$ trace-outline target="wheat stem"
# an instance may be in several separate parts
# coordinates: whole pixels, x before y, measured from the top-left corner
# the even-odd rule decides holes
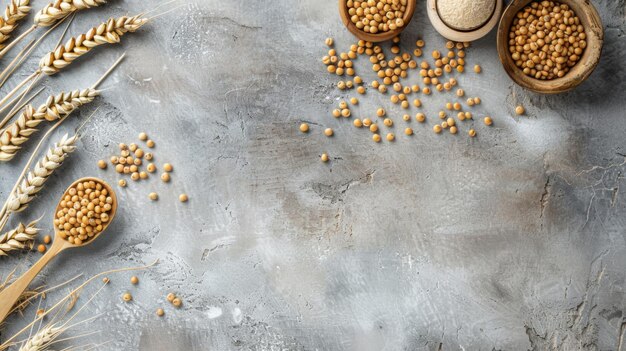
[[[55,96],[50,96],[47,101],[36,109],[30,105],[26,105],[17,120],[0,132],[0,162],[7,162],[13,159],[22,146],[37,130],[38,125],[45,121],[56,121],[70,114],[77,109],[84,105],[92,102],[100,93],[96,88],[121,62],[125,56],[125,53],[120,56],[106,72],[89,88],[81,90],[75,90],[68,93],[63,92]],[[7,118],[12,116],[10,112]]]
[[[4,57],[8,51],[9,51],[37,28],[34,24],[33,26],[30,27],[15,39],[5,46],[0,51],[0,58]]]
[[[125,57],[126,55],[125,51],[111,66],[91,87],[93,89],[97,89],[97,88],[110,74],[122,61]]]
[[[21,66],[22,63],[28,58],[30,54],[40,43],[44,39],[57,27],[65,21],[65,19],[63,19],[50,28],[42,35],[39,38],[31,40],[31,42],[27,44],[3,70],[0,74],[1,79],[0,86],[1,88],[11,76],[14,71]],[[59,42],[60,43],[72,22],[71,19],[60,37]],[[0,58],[2,58],[2,55],[0,51]],[[14,45],[13,41],[10,45]]]
[[[4,107],[8,100],[12,98],[15,93],[17,92],[25,85],[30,81],[36,78],[39,78],[41,71],[38,70],[36,71],[26,78],[15,87],[1,100],[0,101],[0,107]],[[0,124],[0,128],[1,128],[7,123],[3,121],[4,123],[5,124]]]
[[[33,325],[44,318],[50,313],[58,308],[70,298],[77,292],[81,290],[87,285],[94,280],[102,276],[120,272],[136,270],[141,270],[149,268],[157,264],[159,260],[155,260],[154,262],[148,265],[136,267],[130,267],[111,270],[99,273],[86,280],[86,281],[71,291],[63,298],[50,308],[40,315],[37,318],[17,332],[17,333],[10,337],[1,344],[0,345],[0,351],[5,350],[12,345],[17,337],[22,334],[27,330]]]
[[[35,227],[39,220],[35,220],[25,225],[21,223],[14,229],[4,234],[0,235],[0,256],[8,256],[9,252],[19,250],[28,249],[32,249],[36,237],[39,231],[39,229]]]

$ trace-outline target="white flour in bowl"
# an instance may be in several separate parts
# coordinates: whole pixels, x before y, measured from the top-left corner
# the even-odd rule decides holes
[[[451,28],[462,31],[467,31],[477,29],[487,22],[492,15],[496,5],[496,0],[436,0],[437,10],[442,21]]]

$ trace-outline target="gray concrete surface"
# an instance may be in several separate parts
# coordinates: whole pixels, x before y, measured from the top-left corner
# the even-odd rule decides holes
[[[451,96],[438,93],[422,100],[429,120],[423,126],[411,121],[416,133],[411,137],[402,136],[402,110],[377,92],[368,91],[352,114],[372,117],[376,107],[385,106],[396,123],[397,142],[373,144],[368,131],[355,129],[349,121],[329,116],[337,101],[357,94],[335,90],[336,77],[328,75],[320,60],[327,49],[322,41],[330,35],[344,51],[354,40],[341,24],[334,1],[203,1],[183,6],[124,39],[122,45],[98,49],[61,74],[41,82],[46,94],[89,86],[121,52],[129,52],[126,62],[102,85],[106,90],[98,101],[76,114],[51,140],[79,125],[96,107],[100,108],[86,128],[78,149],[27,212],[12,219],[27,221],[43,214],[43,229],[50,230],[52,207],[64,188],[77,177],[96,175],[116,183],[116,173],[98,171],[95,160],[112,155],[118,142],[132,142],[140,131],[147,131],[157,143],[155,154],[159,163],[170,161],[176,166],[171,185],[152,180],[118,190],[122,210],[109,232],[90,247],[65,253],[45,269],[38,282],[53,286],[81,273],[84,279],[104,270],[161,261],[156,267],[138,274],[142,282],[136,287],[127,283],[131,273],[116,274],[76,320],[98,315],[94,321],[69,332],[71,336],[94,330],[100,333],[71,343],[109,342],[103,349],[119,350],[626,350],[625,287],[626,247],[624,178],[626,173],[625,10],[625,1],[594,1],[607,29],[602,61],[588,81],[571,93],[545,97],[522,90],[508,79],[497,59],[494,32],[468,49],[468,67],[481,63],[484,73],[459,75],[460,86],[484,102],[472,110],[476,116],[491,114],[495,125],[486,128],[479,120],[462,124],[459,136],[432,134],[436,113]],[[79,14],[69,32],[78,33],[109,16],[146,10],[162,1],[112,1],[106,6]],[[430,26],[421,1],[401,47],[412,52],[416,38],[425,38],[428,50],[443,49],[444,40]],[[4,199],[26,158],[26,152],[8,165],[0,165],[0,196]],[[18,265],[21,272],[40,255],[33,253],[0,260],[0,276]],[[34,307],[23,317],[13,317],[1,337],[5,338],[33,317]],[[51,37],[15,77],[25,77],[53,42]],[[357,59],[357,71],[368,83],[374,78],[366,58]],[[185,306],[175,311],[164,299],[171,290],[183,297]],[[304,119],[313,125],[310,135],[300,134],[296,128]],[[513,107],[520,102],[527,108],[527,116],[514,116]],[[42,303],[48,306],[68,290],[63,287]],[[175,200],[182,191],[191,195],[188,205]],[[134,303],[121,303],[125,290],[134,294]],[[93,284],[82,293],[85,298],[95,293],[100,284]],[[335,138],[323,137],[322,128],[334,127]],[[331,154],[330,164],[318,162],[322,151]],[[147,200],[151,190],[161,194],[157,204]],[[479,134],[474,140],[465,136],[471,124]],[[154,316],[157,306],[167,309],[164,319]],[[414,72],[408,82],[419,80]]]

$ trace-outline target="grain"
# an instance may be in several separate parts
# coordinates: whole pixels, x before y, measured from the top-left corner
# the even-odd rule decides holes
[[[509,30],[509,53],[516,66],[520,68],[525,75],[542,80],[549,80],[562,77],[580,60],[587,45],[585,29],[582,25],[580,20],[567,4],[563,4],[556,1],[538,1],[530,3],[516,14]]]
[[[9,252],[19,250],[30,249],[33,247],[34,241],[39,231],[36,227],[38,220],[35,220],[25,225],[21,223],[14,229],[4,234],[0,235],[0,256],[7,256]]]
[[[403,18],[408,0],[398,0],[394,1],[380,0],[359,1],[349,0],[346,3],[351,22],[359,29],[365,32],[375,34],[379,32],[386,32],[395,30],[404,27],[405,24]]]
[[[77,183],[71,186],[65,193],[59,204],[58,210],[54,220],[54,224],[60,237],[72,244],[80,245],[98,236],[108,225],[113,214],[114,200],[107,187],[103,184],[94,180],[90,180]]]
[[[150,200],[155,201],[158,199],[158,194],[155,192],[151,192],[150,194],[149,192],[149,196],[148,194]]]
[[[179,201],[184,203],[188,201],[188,195],[183,193],[179,195]]]
[[[58,46],[55,50],[48,53],[39,61],[39,70],[47,75],[53,75],[69,65],[75,60],[90,51],[95,47],[105,44],[112,44],[119,43],[124,34],[135,31],[148,22],[148,19],[141,15],[137,15],[132,17],[124,16],[116,18],[112,18],[96,27],[94,27],[84,34],[71,38],[63,45]]]

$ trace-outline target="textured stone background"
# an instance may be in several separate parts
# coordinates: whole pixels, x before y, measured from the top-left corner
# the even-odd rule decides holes
[[[82,272],[83,279],[104,270],[161,261],[155,268],[138,274],[142,282],[135,288],[128,283],[129,273],[117,274],[77,319],[100,315],[95,321],[70,333],[97,329],[99,335],[73,341],[74,345],[109,341],[105,349],[117,350],[626,350],[625,287],[626,248],[624,179],[626,173],[625,1],[594,1],[607,31],[602,61],[590,79],[573,92],[545,97],[520,89],[507,78],[497,58],[494,33],[475,43],[468,52],[468,68],[479,62],[485,73],[460,75],[460,85],[471,96],[481,96],[483,104],[473,109],[474,115],[493,115],[494,125],[489,129],[478,120],[462,124],[459,136],[432,134],[435,113],[452,97],[438,93],[423,99],[429,123],[416,125],[413,138],[402,135],[401,110],[378,92],[368,92],[352,114],[370,117],[377,106],[386,107],[396,122],[397,143],[374,144],[366,130],[356,130],[348,120],[329,116],[337,101],[357,94],[335,90],[336,77],[328,75],[319,60],[325,52],[324,37],[332,36],[344,51],[354,40],[341,24],[334,1],[195,1],[155,21],[116,47],[99,48],[57,76],[43,81],[44,95],[89,86],[121,52],[128,51],[128,60],[103,84],[104,96],[74,116],[52,139],[72,131],[99,105],[100,109],[88,124],[78,150],[52,179],[27,213],[12,219],[27,221],[45,213],[43,228],[51,228],[51,210],[65,187],[77,177],[96,175],[116,183],[117,174],[98,171],[95,160],[112,155],[118,142],[132,142],[141,130],[155,138],[157,161],[174,163],[173,183],[143,182],[118,191],[121,202],[120,214],[106,235],[87,248],[65,252],[43,272],[38,282],[54,286]],[[69,33],[79,33],[109,16],[140,12],[163,1],[112,1],[107,6],[78,14]],[[402,48],[412,51],[417,37],[425,38],[428,50],[443,49],[444,40],[432,30],[420,0],[416,15],[403,36]],[[24,153],[12,163],[0,166],[0,195],[3,200],[27,157]],[[39,254],[0,260],[0,276],[17,265],[22,272]],[[24,77],[35,68],[37,59],[54,45],[52,36],[15,77]],[[163,297],[172,290],[184,297],[184,307],[173,311]],[[3,338],[31,319],[35,309],[29,309],[24,318],[12,317]],[[373,77],[368,60],[359,58],[356,71],[369,83]],[[297,127],[304,119],[313,125],[310,135],[299,134]],[[516,117],[512,109],[520,102],[527,108],[528,116]],[[132,304],[121,303],[120,295],[128,290],[136,297]],[[175,200],[180,192],[190,193],[191,201],[183,205]],[[151,204],[146,195],[153,190],[161,195],[160,201]],[[325,138],[321,132],[327,126],[335,128],[335,138]],[[473,140],[465,135],[472,122],[479,135]],[[330,152],[330,164],[318,162],[321,152]],[[43,303],[48,305],[68,290],[63,288]],[[165,305],[166,317],[156,318],[154,310]],[[82,295],[88,297],[99,287],[94,283]],[[416,72],[407,81],[418,81]]]

